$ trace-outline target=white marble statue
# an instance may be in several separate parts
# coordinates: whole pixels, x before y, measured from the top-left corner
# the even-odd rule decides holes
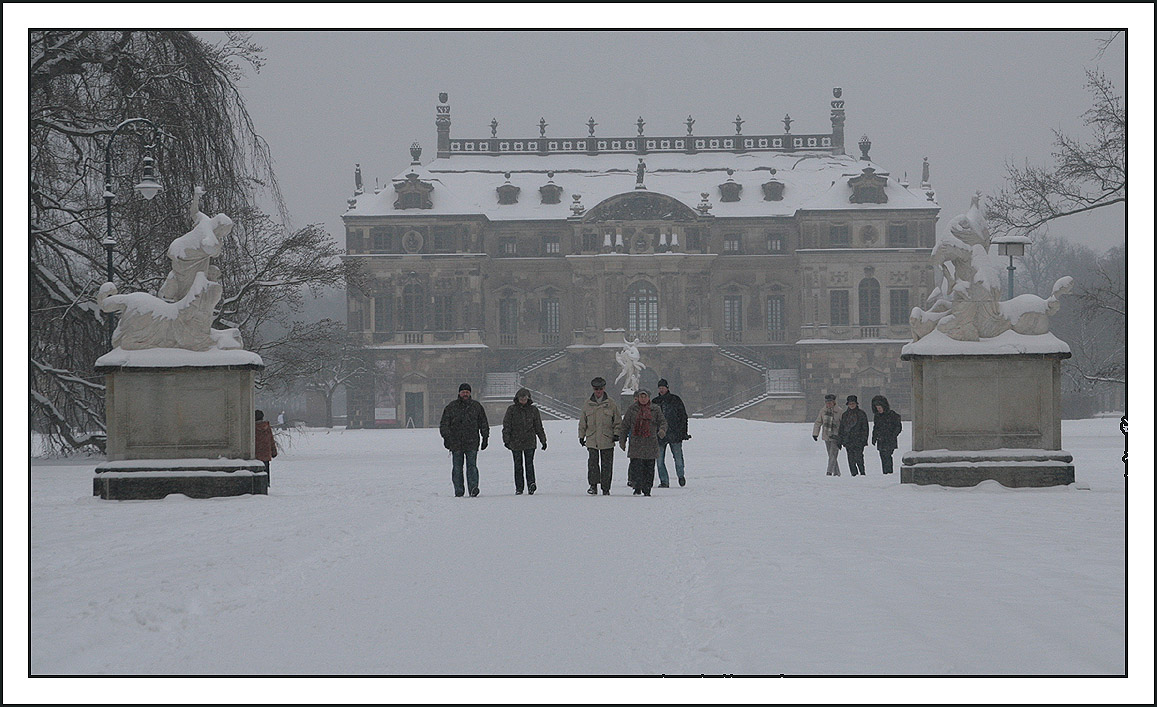
[[[632,394],[639,388],[641,372],[647,367],[641,361],[641,357],[637,346],[639,342],[638,337],[633,341],[629,341],[624,337],[625,346],[615,356],[617,361],[621,368],[620,374],[616,379],[616,383],[625,378],[623,389],[623,394]]]
[[[172,348],[200,351],[243,348],[240,332],[236,328],[217,330],[211,327],[215,308],[222,295],[219,269],[210,263],[210,258],[220,255],[223,241],[231,231],[233,223],[224,213],[211,218],[199,210],[199,202],[203,189],[196,186],[190,208],[193,225],[192,230],[173,241],[168,250],[172,269],[158,292],[159,298],[144,292],[118,294],[114,283],[103,283],[96,300],[103,311],[121,313],[120,320],[113,336],[113,346],[128,350]]]
[[[1049,317],[1059,310],[1059,297],[1072,289],[1072,277],[1064,277],[1057,281],[1048,300],[1029,293],[1003,302],[999,267],[990,255],[991,235],[980,205],[980,193],[973,196],[969,210],[949,221],[949,234],[938,242],[932,253],[932,262],[942,277],[941,284],[931,292],[927,309],[914,308],[909,316],[914,340],[918,340],[936,329],[953,339],[961,341],[977,341],[998,336],[1007,331],[1031,335],[1048,333]]]

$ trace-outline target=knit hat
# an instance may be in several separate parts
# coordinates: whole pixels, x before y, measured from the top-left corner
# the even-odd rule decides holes
[[[835,401],[837,397],[833,394],[826,394],[824,397],[825,401]]]
[[[600,377],[595,377],[591,382],[591,386],[594,388],[605,388],[606,382],[604,378]]]
[[[459,387],[459,392],[464,391],[462,390],[471,391],[472,393],[472,389],[469,383],[462,383]]]
[[[657,387],[665,387],[669,388],[668,381],[665,379],[660,379],[657,384]]]
[[[849,395],[848,397],[847,395],[846,403],[853,403],[853,402],[858,404],[858,399],[856,395]]]

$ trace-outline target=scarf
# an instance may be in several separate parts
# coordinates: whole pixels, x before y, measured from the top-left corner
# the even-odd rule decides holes
[[[652,437],[651,422],[653,418],[651,403],[649,402],[645,405],[639,403],[637,412],[632,431],[632,435],[639,437]]]

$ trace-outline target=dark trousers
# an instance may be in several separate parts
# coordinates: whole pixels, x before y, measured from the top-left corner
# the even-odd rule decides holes
[[[593,486],[601,486],[603,491],[609,491],[612,479],[614,447],[606,449],[596,449],[588,448],[588,485]]]
[[[477,466],[477,460],[478,450],[467,450],[465,451],[452,451],[452,481],[456,496],[464,496],[468,485],[470,492],[479,487],[479,474]],[[465,482],[463,478],[463,469],[465,465]]]
[[[270,461],[268,460],[262,460],[264,464],[266,473],[268,478],[270,475]],[[268,485],[268,480],[267,483]]]
[[[631,458],[629,461],[628,477],[631,482],[634,489],[649,494],[654,484],[654,480],[656,460],[652,459]]]
[[[848,461],[852,476],[865,474],[864,451],[864,446],[846,446]]]
[[[525,485],[535,485],[534,455],[536,450],[533,447],[526,450],[512,450],[514,465],[514,477],[516,490],[520,492],[524,491],[524,472],[525,474]]]
[[[878,449],[882,466],[882,470],[884,474],[889,474],[893,473],[893,454],[894,450],[890,449]]]

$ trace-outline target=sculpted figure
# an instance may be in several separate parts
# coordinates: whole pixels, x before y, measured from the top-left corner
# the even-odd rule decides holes
[[[199,210],[199,200],[203,190],[197,186],[190,208],[193,224],[192,230],[173,241],[168,250],[172,269],[158,292],[159,297],[144,293],[118,294],[114,283],[104,283],[98,292],[97,301],[103,312],[120,312],[120,320],[113,336],[113,345],[128,350],[156,348],[177,348],[197,351],[243,348],[240,332],[236,328],[217,330],[211,328],[215,308],[222,295],[219,269],[210,263],[210,259],[220,254],[223,240],[231,231],[233,223],[225,214],[218,214],[211,218]]]
[[[641,373],[646,367],[642,362],[637,346],[639,342],[638,337],[633,341],[628,341],[624,338],[625,345],[623,349],[616,353],[616,360],[621,368],[620,374],[616,379],[616,383],[625,378],[623,391],[633,393],[639,386]]]

